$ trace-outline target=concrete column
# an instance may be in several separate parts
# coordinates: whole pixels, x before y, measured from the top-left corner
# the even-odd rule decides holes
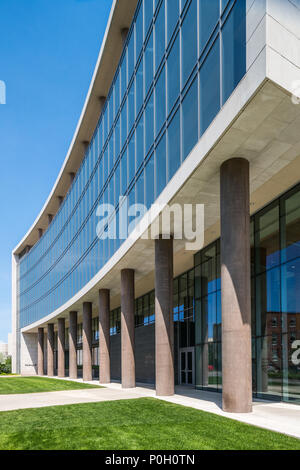
[[[122,388],[135,388],[135,367],[134,344],[134,331],[135,327],[134,320],[135,307],[134,282],[134,270],[128,269],[121,270],[121,358],[122,380]]]
[[[173,311],[173,240],[156,239],[155,242],[155,340],[156,362],[156,394],[159,396],[170,396],[174,394],[174,334]]]
[[[77,312],[70,312],[69,317],[69,377],[73,379],[77,379],[78,375],[77,374]]]
[[[251,412],[252,408],[251,320],[250,254],[250,225],[249,202],[249,164],[247,160],[240,158],[227,160],[221,167],[221,265],[222,297],[222,371],[223,393],[223,410],[227,412],[235,412],[244,413]]]
[[[83,381],[92,381],[92,303],[86,301],[83,305]]]
[[[110,383],[111,378],[110,377],[110,291],[105,289],[99,290],[99,380],[101,384]]]
[[[65,319],[63,318],[59,318],[58,321],[58,377],[65,377]]]
[[[43,328],[39,328],[38,331],[38,375],[43,376],[44,374],[44,330]]]
[[[54,377],[54,324],[48,324],[47,327],[47,375],[52,377],[53,375]]]

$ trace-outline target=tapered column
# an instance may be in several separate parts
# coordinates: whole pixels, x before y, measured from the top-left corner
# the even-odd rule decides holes
[[[44,330],[43,328],[39,328],[38,331],[38,375],[44,375]]]
[[[54,377],[54,324],[48,324],[47,327],[47,375],[52,377],[53,375]]]
[[[125,45],[127,38],[129,29],[128,28],[124,28],[121,30],[121,34],[123,46]]]
[[[101,384],[110,383],[110,294],[109,290],[103,289],[99,291],[99,380]]]
[[[122,388],[135,388],[135,368],[134,345],[134,330],[135,326],[134,321],[135,301],[134,296],[134,270],[128,269],[121,270],[121,358],[122,380]]]
[[[78,375],[77,374],[77,312],[70,312],[69,317],[69,378],[76,379],[77,379]]]
[[[174,394],[174,335],[173,312],[173,240],[156,239],[155,242],[155,330],[156,370],[156,394],[159,396],[169,396]]]
[[[252,376],[251,353],[251,300],[250,277],[250,225],[249,202],[249,164],[247,160],[239,158],[226,161],[221,168],[221,270],[222,292],[222,372],[223,394],[223,411],[246,413],[252,411]]]
[[[58,321],[58,377],[65,377],[65,319],[63,318],[59,318]]]
[[[83,381],[92,381],[92,303],[87,302],[83,304]]]

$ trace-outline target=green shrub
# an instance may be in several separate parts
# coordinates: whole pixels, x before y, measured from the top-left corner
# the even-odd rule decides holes
[[[0,364],[0,375],[4,375],[11,374],[12,369],[11,366],[11,357],[7,357],[5,361],[1,363]]]

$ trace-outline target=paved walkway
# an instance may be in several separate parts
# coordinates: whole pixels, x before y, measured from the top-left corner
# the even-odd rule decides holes
[[[198,391],[192,388],[184,387],[176,387],[176,394],[171,397],[159,397],[159,399],[172,403],[178,404],[209,412],[232,419],[289,435],[300,438],[300,406],[291,404],[261,401],[254,401],[253,406],[253,412],[248,414],[231,414],[223,412],[221,408],[221,394],[212,392]],[[139,386],[134,389],[123,390],[118,382],[105,385],[105,388],[86,389],[70,391],[46,392],[42,393],[11,395],[0,395],[0,411],[72,404],[97,402],[114,400],[133,399],[144,397],[155,397],[155,391],[152,387]],[[97,385],[96,381],[87,383]]]

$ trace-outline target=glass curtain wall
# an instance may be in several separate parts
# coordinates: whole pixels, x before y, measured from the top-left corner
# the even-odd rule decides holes
[[[99,221],[96,214],[99,204],[112,203],[116,211],[112,217],[118,231],[119,195],[127,196],[130,203],[144,203],[148,209],[174,175],[217,114],[246,72],[246,0],[140,0],[128,36],[114,79],[92,140],[71,187],[54,219],[43,236],[29,252],[21,258],[18,283],[21,328],[50,314],[70,299],[90,281],[121,245],[121,239],[99,239],[95,230]],[[106,225],[101,232],[108,230]]]
[[[195,293],[196,327],[195,336],[196,348],[195,352],[196,360],[196,388],[217,390],[221,389],[222,385],[221,340],[221,296],[220,261],[220,244],[218,240],[195,256]]]
[[[254,390],[259,397],[282,398],[286,401],[300,401],[300,190],[299,186],[256,215],[253,220],[252,272],[253,276],[253,312],[252,327],[255,337],[253,342],[254,350]]]
[[[253,390],[255,397],[300,402],[300,186],[298,185],[251,218],[251,259],[252,281],[252,346],[253,368]],[[196,345],[196,387],[203,389],[222,390],[221,363],[221,321],[220,246],[218,241],[203,250],[195,256],[195,293],[196,327],[195,337]]]

